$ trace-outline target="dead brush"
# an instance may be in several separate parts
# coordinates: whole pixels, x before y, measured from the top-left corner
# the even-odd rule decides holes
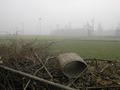
[[[44,61],[48,56],[49,58],[49,53],[48,51],[50,47],[51,44],[52,46],[52,44],[45,42],[40,43],[39,41],[35,39],[36,40],[25,41],[27,40],[11,40],[11,41],[8,46],[6,43],[4,46],[4,44],[0,46],[0,54],[4,63],[2,64],[6,64],[8,66],[19,69],[23,71],[24,71],[24,70],[27,71],[27,70],[30,71],[30,66],[31,67],[35,65],[38,65],[38,63],[40,67],[41,63],[37,60],[36,61],[35,53],[40,57],[43,62],[46,62]],[[29,70],[27,69],[25,70],[25,66],[27,68],[29,68]]]
[[[112,60],[113,61],[108,60],[94,59],[84,59],[88,65],[88,69],[78,78],[77,78],[74,80],[70,80],[64,75],[60,69],[57,58],[52,55],[51,56],[50,49],[51,45],[55,44],[53,43],[55,42],[47,42],[36,40],[23,40],[13,39],[15,40],[11,40],[7,41],[10,43],[4,43],[0,44],[0,61],[4,62],[2,63],[3,65],[13,69],[27,73],[50,81],[50,82],[54,82],[57,83],[78,89],[82,90],[89,89],[87,90],[95,89],[97,88],[101,90],[101,89],[106,88],[105,90],[109,89],[110,88],[118,88],[116,89],[111,89],[114,90],[119,90],[120,82],[120,62]],[[8,71],[7,72],[3,70],[0,67],[0,88],[2,88],[2,90],[15,90],[19,88],[19,90],[35,90],[33,89],[42,90],[48,89],[51,90],[62,90],[60,89],[55,89],[55,87],[54,86],[50,86],[45,83],[40,83],[28,78],[14,74]]]

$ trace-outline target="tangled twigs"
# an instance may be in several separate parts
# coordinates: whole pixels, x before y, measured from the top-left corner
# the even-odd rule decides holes
[[[41,67],[35,71],[36,72],[32,75],[36,75],[40,70],[44,68],[43,66]],[[31,78],[27,83],[24,88],[24,90],[26,90],[31,81]]]
[[[18,74],[31,79],[36,80],[40,82],[47,83],[47,84],[52,85],[56,87],[58,87],[62,89],[69,90],[76,90],[76,89],[69,87],[56,83],[46,80],[42,78],[37,77],[33,75],[23,72],[10,68],[2,65],[0,65],[0,68],[8,71],[14,73]]]
[[[20,40],[10,41],[9,44],[2,44],[0,47],[0,64],[6,66],[5,69],[1,66],[0,67],[0,90],[2,87],[2,90],[15,90],[19,88],[20,90],[24,89],[31,89],[33,90],[33,87],[38,90],[43,90],[47,89],[52,90],[57,88],[57,90],[65,89],[70,90],[70,89],[73,90],[69,87],[73,87],[77,89],[83,90],[84,88],[89,90],[99,88],[106,89],[108,89],[117,90],[112,88],[114,87],[120,89],[120,60],[116,60],[91,58],[84,59],[88,66],[88,69],[83,73],[78,76],[79,77],[75,79],[71,79],[65,76],[64,73],[63,73],[58,61],[58,58],[54,57],[49,57],[52,56],[57,55],[57,53],[53,55],[53,53],[51,52],[49,47],[56,42],[42,42],[38,40],[37,39],[37,43],[35,39],[34,41],[30,40],[20,43],[22,42]],[[14,70],[12,69],[11,71],[11,68],[14,68]],[[29,75],[27,74],[26,76],[26,73],[29,73]],[[68,85],[67,87],[64,85]],[[46,80],[44,79],[45,77],[46,79]],[[17,42],[18,44],[15,43]],[[7,70],[8,72],[5,71]],[[17,72],[20,71],[22,72]],[[23,77],[25,78],[20,78]],[[50,80],[51,78],[51,82]]]
[[[35,71],[36,72],[32,75],[35,75],[41,70],[45,67],[43,66],[41,67]],[[30,83],[31,82],[31,78],[27,83],[24,88],[24,90],[26,90],[26,89]],[[49,60],[55,57],[50,57],[46,59],[45,64],[45,66],[48,61]]]
[[[105,67],[104,66],[100,72],[101,74],[107,67],[108,69],[109,65],[108,63]]]
[[[71,86],[83,73],[87,70],[87,68],[79,74],[75,79],[70,82],[67,86]]]
[[[51,74],[48,70],[47,68],[41,59],[37,54],[35,51],[34,54],[37,60],[38,58],[39,61],[42,65],[50,77],[52,81],[53,80],[53,76]]]

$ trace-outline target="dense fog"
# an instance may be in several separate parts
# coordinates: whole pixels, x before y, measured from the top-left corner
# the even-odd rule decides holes
[[[0,0],[0,34],[8,34],[15,35],[13,34],[36,35],[48,35],[77,36],[82,36],[101,35],[105,36],[108,35],[112,36],[116,35],[120,36],[120,0]]]

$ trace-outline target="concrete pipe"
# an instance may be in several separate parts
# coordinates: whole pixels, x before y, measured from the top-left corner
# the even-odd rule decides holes
[[[62,70],[64,74],[65,75],[70,78],[75,78],[83,71],[84,71],[85,68],[87,68],[87,64],[86,63],[78,54],[74,53],[63,53],[65,54],[60,54],[58,57],[59,63]]]

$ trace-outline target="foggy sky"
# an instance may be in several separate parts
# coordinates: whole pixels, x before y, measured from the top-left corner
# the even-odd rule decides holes
[[[59,27],[64,27],[67,23],[71,23],[72,27],[75,28],[82,27],[87,21],[90,22],[92,18],[93,19],[95,20],[95,24],[102,23],[102,24],[105,29],[113,28],[117,27],[116,26],[120,21],[120,0],[0,0],[0,31],[7,31],[14,32],[16,29],[16,25],[19,29],[20,28],[23,26],[24,26],[24,32],[30,34],[34,34],[39,33],[46,34],[50,32],[52,30],[56,28],[56,25],[59,25]],[[43,31],[38,31],[40,27],[41,24],[41,30]],[[41,20],[39,23],[39,19],[41,18]]]

